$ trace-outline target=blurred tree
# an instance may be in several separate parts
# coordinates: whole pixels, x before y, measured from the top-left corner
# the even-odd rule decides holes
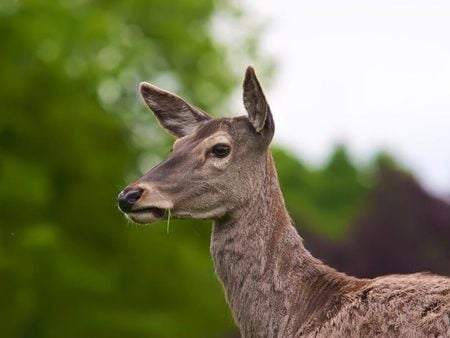
[[[366,171],[362,168],[357,168],[351,161],[344,146],[337,146],[327,162],[321,169],[309,169],[297,159],[280,148],[274,148],[275,163],[279,172],[281,186],[285,197],[288,209],[299,227],[304,227],[308,230],[321,234],[335,240],[344,239],[348,232],[348,227],[364,205],[370,186],[365,185],[361,180]]]
[[[167,148],[162,146],[168,140],[158,128],[151,115],[137,97],[137,83],[144,79],[186,96],[193,103],[213,112],[221,107],[238,81],[228,63],[227,48],[219,44],[210,32],[217,13],[224,12],[230,17],[242,15],[228,1],[196,0],[67,1],[8,0],[0,2],[0,99],[2,107],[0,117],[0,297],[0,324],[2,337],[209,337],[222,335],[234,327],[210,261],[208,247],[209,227],[172,224],[172,234],[168,236],[162,226],[149,229],[126,227],[122,216],[115,208],[118,191],[144,168],[148,169]],[[241,51],[243,57],[255,52],[242,44]]]
[[[339,270],[360,277],[372,277],[392,273],[410,273],[424,271],[446,275],[450,275],[450,244],[450,204],[431,195],[421,187],[412,174],[403,168],[388,153],[380,153],[366,166],[357,166],[353,164],[346,151],[342,146],[338,146],[323,167],[316,169],[306,168],[301,162],[280,149],[275,149],[274,153],[288,209],[305,241],[305,246],[317,257],[322,259]]]
[[[316,256],[320,257],[341,271],[360,277],[373,277],[393,273],[401,273],[428,272],[446,275],[450,275],[450,247],[449,243],[450,233],[450,205],[444,201],[432,196],[419,185],[412,175],[398,169],[394,169],[390,160],[387,167],[375,165],[377,178],[375,187],[368,196],[366,207],[359,211],[359,216],[350,224],[348,234],[344,242],[338,242],[321,238],[312,232],[304,233],[306,244]]]

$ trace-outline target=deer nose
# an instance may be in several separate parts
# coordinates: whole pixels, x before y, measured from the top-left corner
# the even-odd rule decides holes
[[[143,189],[130,189],[132,190],[125,189],[118,195],[118,199],[119,207],[123,212],[127,213],[131,211],[133,206],[139,199],[142,195],[143,193]]]

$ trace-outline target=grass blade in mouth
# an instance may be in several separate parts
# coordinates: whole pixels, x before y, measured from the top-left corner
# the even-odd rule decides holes
[[[166,229],[168,235],[169,233],[169,229],[171,217],[171,209],[167,209],[167,224]]]

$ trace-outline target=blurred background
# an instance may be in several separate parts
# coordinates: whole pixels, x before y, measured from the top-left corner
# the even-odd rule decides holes
[[[419,81],[424,87],[437,86],[421,99],[431,104],[408,113],[418,95],[403,96],[392,105],[372,107],[371,102],[393,99],[392,91],[376,91],[390,84],[390,78],[378,85],[359,93],[336,78],[348,78],[350,84],[362,69],[373,75],[383,69],[388,77],[389,48],[369,63],[359,63],[354,71],[349,64],[327,79],[329,62],[339,68],[336,60],[352,60],[353,33],[358,31],[369,45],[394,31],[388,47],[397,46],[395,38],[412,39],[419,47],[444,28],[440,15],[430,17],[431,9],[443,14],[449,7],[438,1],[427,2],[427,11],[421,12],[400,1],[395,1],[396,11],[371,10],[370,5],[352,7],[348,1],[339,6],[326,1],[301,3],[306,7],[291,8],[282,0],[276,8],[267,1],[195,0],[174,0],[87,1],[1,0],[0,5],[0,333],[1,337],[237,337],[237,332],[215,275],[209,253],[210,222],[173,221],[167,234],[164,221],[147,227],[131,225],[116,208],[117,192],[168,154],[172,139],[161,130],[137,94],[138,83],[144,80],[175,92],[216,116],[242,115],[240,83],[246,64],[254,64],[262,79],[279,129],[273,150],[288,208],[310,252],[338,269],[360,277],[372,277],[380,274],[425,271],[450,275],[450,236],[449,173],[448,133],[450,84],[434,80],[450,70],[448,58],[432,58],[442,72],[421,70],[428,82],[412,77],[405,81]],[[418,23],[434,22],[435,30],[416,37],[394,30],[404,26],[402,13],[413,12]],[[431,56],[449,52],[448,40],[443,43],[437,47],[424,54]],[[319,31],[323,53],[302,43],[314,40]],[[408,70],[393,74],[392,90],[403,87],[398,79]],[[328,95],[338,89],[348,97],[342,101]],[[405,129],[409,142],[399,143],[390,135],[403,135]],[[369,127],[360,123],[344,124],[370,116]],[[370,130],[376,130],[383,142],[373,141]],[[424,125],[424,131],[408,132],[410,126]],[[399,21],[387,30],[385,19]],[[374,89],[375,93],[365,105],[361,103]],[[353,96],[360,104],[348,105]],[[420,60],[408,65],[421,68]],[[360,60],[373,54],[366,50]],[[296,14],[311,21],[297,20]],[[351,25],[355,16],[363,18]],[[359,147],[360,141],[371,146]]]

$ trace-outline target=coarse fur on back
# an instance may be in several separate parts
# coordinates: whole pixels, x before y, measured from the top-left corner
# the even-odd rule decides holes
[[[177,137],[171,155],[119,194],[119,208],[132,220],[138,223],[149,223],[166,218],[170,209],[172,218],[210,219],[214,220],[210,247],[217,275],[221,281],[235,320],[243,337],[368,337],[372,336],[393,337],[450,337],[450,278],[425,273],[385,276],[372,279],[358,279],[336,271],[312,256],[306,249],[287,212],[269,147],[275,130],[272,114],[254,70],[249,66],[244,79],[244,103],[248,116],[215,119],[177,96],[147,83],[142,83],[140,88],[143,98],[162,126]]]

